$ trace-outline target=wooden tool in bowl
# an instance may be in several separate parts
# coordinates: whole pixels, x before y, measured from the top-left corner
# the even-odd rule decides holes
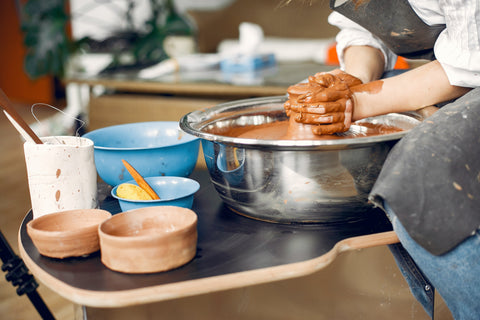
[[[0,90],[0,104],[2,108],[6,114],[8,119],[9,119],[20,134],[26,139],[31,138],[35,143],[39,144],[43,143],[37,135],[33,131],[29,126],[13,107],[10,101],[1,88]],[[20,131],[23,130],[24,132]]]
[[[145,180],[136,170],[133,166],[129,164],[126,160],[122,159],[122,162],[139,186],[147,192],[152,198],[152,199],[157,200],[161,198],[158,195]]]

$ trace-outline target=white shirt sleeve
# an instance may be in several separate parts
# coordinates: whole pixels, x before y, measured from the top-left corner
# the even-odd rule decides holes
[[[397,59],[397,55],[392,52],[382,41],[367,30],[351,20],[336,12],[332,12],[327,19],[329,23],[339,28],[340,30],[336,37],[337,46],[336,47],[341,69],[344,69],[344,49],[350,46],[357,45],[364,45],[373,47],[378,49],[383,53],[385,60],[385,70],[391,70],[393,69]]]
[[[427,5],[423,1],[412,1],[412,6],[423,21],[430,25],[437,23],[443,18],[446,28],[438,37],[434,47],[434,51],[436,58],[440,63],[445,71],[450,82],[453,85],[468,87],[476,87],[480,86],[480,0],[440,0],[436,1],[439,9],[436,11],[417,11],[416,6],[422,6]]]
[[[451,84],[466,87],[480,87],[480,0],[409,0],[412,7],[417,14],[426,24],[431,25],[445,24],[446,28],[438,37],[434,46],[434,51],[436,58],[444,69]],[[360,26],[337,12],[333,12],[328,19],[329,23],[341,29],[336,38],[337,42],[337,50],[341,67],[344,68],[344,61],[343,52],[346,47],[353,45],[368,45],[380,49],[384,55],[386,63],[385,70],[393,69],[397,56],[385,46],[382,41]]]

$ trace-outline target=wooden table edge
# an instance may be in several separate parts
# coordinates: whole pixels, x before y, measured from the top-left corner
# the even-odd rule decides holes
[[[66,84],[70,83],[85,84],[91,86],[103,86],[107,88],[129,92],[144,93],[157,93],[180,94],[196,94],[204,96],[208,96],[213,94],[218,95],[234,96],[239,95],[268,96],[285,95],[288,86],[256,85],[236,85],[221,83],[183,83],[175,82],[171,83],[150,81],[146,80],[140,81],[120,79],[100,79],[67,78],[63,80]]]
[[[129,290],[115,291],[94,291],[75,288],[57,279],[39,267],[24,250],[19,231],[18,239],[20,255],[33,276],[47,287],[66,299],[74,303],[91,307],[107,308],[122,307],[151,303],[233,289],[304,276],[311,274],[324,268],[336,259],[341,253],[349,251],[396,243],[398,239],[394,231],[379,233],[348,238],[339,242],[327,253],[319,257],[299,262],[259,269],[211,277],[193,280]]]

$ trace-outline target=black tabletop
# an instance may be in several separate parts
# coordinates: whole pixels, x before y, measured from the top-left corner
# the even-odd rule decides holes
[[[26,216],[20,228],[20,237],[23,248],[32,261],[50,275],[75,288],[96,291],[113,291],[128,290],[211,277],[239,272],[265,268],[313,259],[321,256],[329,251],[340,241],[348,238],[392,230],[390,224],[382,211],[375,209],[361,215],[358,220],[341,223],[307,224],[280,224],[258,221],[239,215],[227,208],[219,197],[209,179],[208,172],[199,170],[190,176],[201,184],[201,188],[195,195],[193,209],[198,214],[198,245],[197,253],[193,260],[184,266],[170,271],[151,274],[126,274],[110,270],[102,264],[99,252],[81,258],[54,259],[40,255],[26,232],[26,223],[32,219],[31,210]],[[101,207],[114,214],[120,212],[118,202],[110,196],[102,199]]]

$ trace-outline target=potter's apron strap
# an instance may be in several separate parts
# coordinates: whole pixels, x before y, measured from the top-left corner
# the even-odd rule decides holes
[[[340,13],[351,20],[357,23],[379,38],[396,54],[408,58],[434,60],[433,47],[438,35],[445,29],[445,25],[439,25],[429,26],[422,21],[411,7],[407,0],[375,0],[365,1],[343,0],[330,0],[330,5],[331,9]]]

